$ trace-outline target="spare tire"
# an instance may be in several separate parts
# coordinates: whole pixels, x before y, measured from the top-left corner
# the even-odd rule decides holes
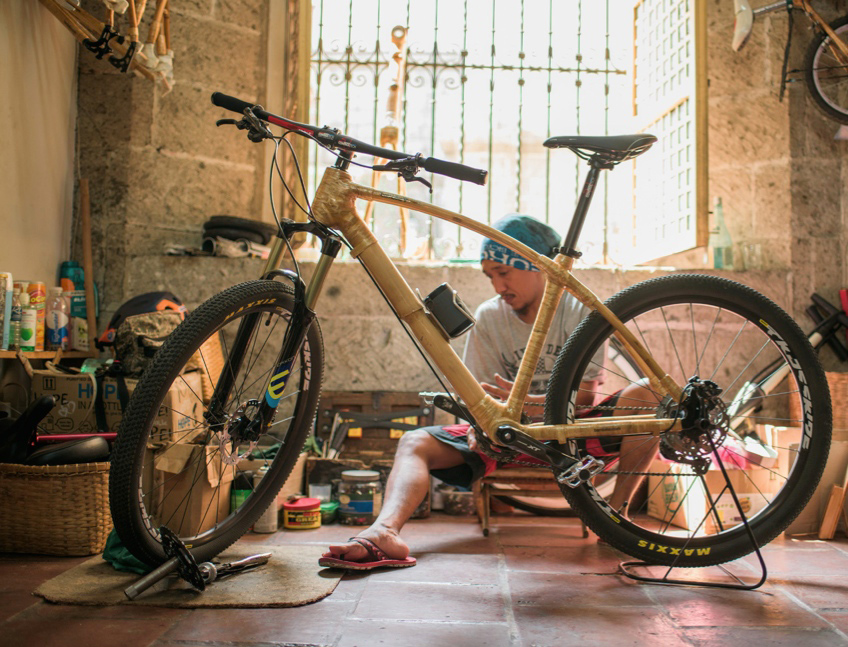
[[[217,215],[211,217],[204,225],[204,236],[210,237],[219,236],[233,240],[245,239],[260,244],[267,244],[279,229],[276,224],[262,222],[255,220],[226,215]]]

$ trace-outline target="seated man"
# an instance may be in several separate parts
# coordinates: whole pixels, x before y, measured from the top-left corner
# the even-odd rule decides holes
[[[496,462],[478,450],[473,432],[467,424],[429,427],[406,433],[400,440],[386,487],[382,508],[375,522],[346,543],[331,546],[318,562],[322,566],[363,570],[377,566],[413,566],[416,560],[409,557],[409,548],[399,535],[400,530],[426,495],[432,474],[449,484],[469,488],[474,481],[497,468]],[[533,264],[502,245],[487,238],[481,248],[482,271],[490,280],[497,295],[481,304],[476,312],[477,325],[469,332],[464,359],[466,365],[488,394],[502,400],[506,399],[517,371],[544,293],[545,277]],[[589,311],[567,292],[561,300],[531,384],[526,410],[530,418],[540,418],[543,411],[546,387],[559,352],[570,334]],[[514,214],[502,218],[493,226],[541,254],[553,257],[562,240],[551,227],[527,216]],[[577,404],[591,415],[627,414],[627,405],[638,406],[655,399],[646,387],[635,384],[612,396],[603,404],[616,409],[591,410],[604,372],[599,367],[591,380],[582,382]],[[620,469],[624,472],[635,472],[646,469],[656,452],[656,442],[642,437],[629,437],[613,444],[605,439],[600,455],[613,451],[620,453]],[[609,502],[616,509],[624,512],[627,501],[641,481],[639,477],[619,478]],[[538,462],[524,455],[523,460]]]

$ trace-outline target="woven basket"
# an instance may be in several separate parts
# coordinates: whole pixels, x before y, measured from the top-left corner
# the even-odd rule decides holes
[[[832,405],[833,421],[833,430],[848,430],[848,373],[826,372],[826,376],[829,388]],[[795,396],[790,398],[789,417],[794,420],[801,420],[800,401],[800,397]]]
[[[112,526],[108,500],[109,462],[57,466],[31,466],[0,463],[0,552],[11,552],[77,556],[97,554],[102,551]]]

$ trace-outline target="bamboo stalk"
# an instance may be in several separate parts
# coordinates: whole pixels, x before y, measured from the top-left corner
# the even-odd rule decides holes
[[[94,342],[97,337],[97,332],[95,312],[96,308],[94,292],[92,243],[91,238],[91,227],[89,182],[87,178],[81,178],[79,182],[80,196],[80,228],[82,241],[84,281],[86,300],[86,316],[88,328],[89,351],[93,352],[95,348]]]

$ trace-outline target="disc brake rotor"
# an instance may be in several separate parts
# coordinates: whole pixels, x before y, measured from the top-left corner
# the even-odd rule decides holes
[[[226,465],[235,465],[250,455],[258,444],[258,438],[250,440],[243,438],[240,432],[248,426],[252,420],[249,414],[258,415],[259,400],[248,400],[242,404],[228,420],[223,429],[219,434],[219,443],[222,462]]]
[[[722,445],[729,430],[729,417],[726,406],[720,397],[722,390],[714,382],[700,379],[695,375],[684,388],[682,400],[676,416],[681,420],[682,430],[676,433],[661,434],[660,451],[665,458],[677,462],[690,464],[704,469],[710,462],[709,455],[718,447]]]

